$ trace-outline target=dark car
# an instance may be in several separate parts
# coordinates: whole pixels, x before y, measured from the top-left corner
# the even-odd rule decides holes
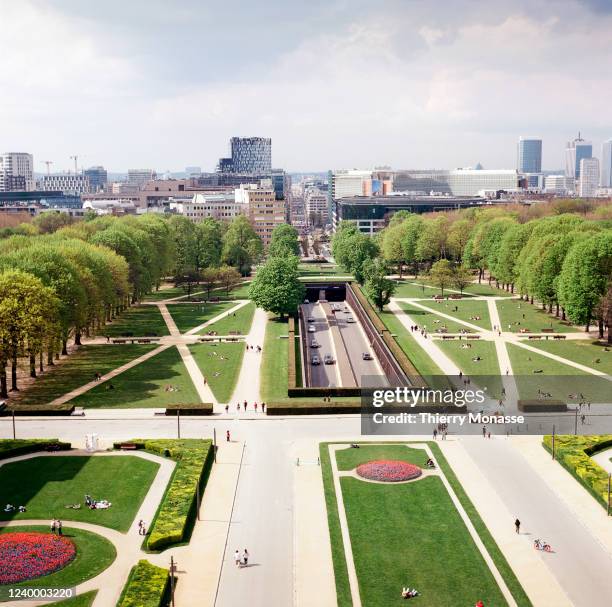
[[[362,359],[366,361],[373,360],[373,359],[372,355],[368,352],[363,352],[362,355]]]
[[[326,365],[335,363],[334,362],[334,360],[331,354],[326,354],[324,357],[324,362]]]

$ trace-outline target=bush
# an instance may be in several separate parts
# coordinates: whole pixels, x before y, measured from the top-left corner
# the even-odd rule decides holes
[[[603,507],[607,509],[608,483],[608,473],[593,460],[589,457],[599,451],[609,448],[612,444],[612,435],[587,436],[555,435],[555,456],[558,462],[580,482]],[[543,447],[552,454],[552,436],[548,435],[543,438]]]
[[[67,450],[71,449],[71,443],[60,442],[58,439],[28,439],[26,440],[19,439],[15,440],[0,440],[0,459],[4,459],[48,449]]]
[[[0,411],[0,415],[5,416],[11,416],[14,411],[15,416],[70,416],[74,410],[75,406],[70,403],[63,403],[54,405],[50,404],[38,405],[24,405],[12,404],[4,408]]]
[[[197,403],[187,404],[179,403],[177,404],[171,404],[166,406],[165,415],[170,416],[176,416],[179,410],[182,415],[212,415],[213,411],[213,407],[212,403]]]
[[[288,322],[288,338],[287,342],[288,352],[288,388],[291,389],[295,388],[297,384],[296,382],[297,372],[296,365],[295,342],[295,320],[293,317],[289,317]]]
[[[156,566],[145,560],[141,560],[132,569],[121,596],[116,607],[160,607],[166,603],[169,587],[169,570]]]
[[[195,519],[197,502],[196,497],[196,487],[202,496],[213,460],[212,444],[210,440],[191,439],[179,440],[164,439],[152,440],[136,439],[128,442],[155,454],[171,458],[177,462],[174,472],[151,526],[146,545],[149,550],[160,550],[172,544],[186,541]],[[115,448],[119,448],[122,443],[115,443]]]

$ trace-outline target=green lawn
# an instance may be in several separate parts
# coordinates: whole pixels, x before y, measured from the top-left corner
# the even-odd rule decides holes
[[[236,304],[230,302],[210,303],[195,303],[183,303],[169,304],[168,309],[180,332],[184,333],[208,321],[214,317],[226,311]]]
[[[437,340],[436,344],[459,368],[466,375],[470,376],[473,382],[482,387],[486,387],[490,396],[496,399],[501,396],[502,382],[500,375],[500,370],[494,342],[479,340]],[[471,348],[461,348],[467,344],[470,344]],[[477,357],[481,357],[481,361],[472,361]]]
[[[284,400],[288,398],[288,342],[287,338],[288,332],[287,319],[272,318],[267,323],[262,355],[263,357],[260,371],[261,379],[260,393],[264,402]]]
[[[419,373],[423,376],[443,376],[442,371],[426,352],[420,347],[413,336],[403,325],[396,315],[386,310],[378,314],[380,318],[390,332],[394,335],[397,342],[416,368]]]
[[[48,607],[91,607],[95,598],[97,594],[97,590],[93,590],[79,595],[75,597],[62,601],[49,604]]]
[[[108,456],[63,456],[41,456],[6,464],[0,467],[0,502],[26,506],[26,513],[10,513],[0,512],[0,520],[45,519],[59,518],[64,521],[73,520],[102,525],[124,532],[128,530],[159,468],[157,463],[139,457],[126,455]],[[112,507],[102,510],[92,510],[84,506],[84,498],[87,494],[98,500],[105,499],[112,503]],[[81,503],[81,509],[66,509],[65,505]]]
[[[18,404],[33,405],[45,404],[70,391],[93,380],[96,372],[104,374],[154,349],[156,345],[93,345],[79,347],[78,351],[63,359],[60,364],[50,368],[31,385],[22,392]]]
[[[339,266],[335,264],[318,264],[320,263],[312,264],[303,264],[299,264],[298,269],[300,276],[312,277],[315,276],[348,276],[351,274],[346,272]]]
[[[366,607],[400,605],[404,603],[400,594],[403,586],[416,587],[419,591],[418,604],[433,607],[455,607],[459,605],[472,605],[482,599],[486,605],[503,605],[507,604],[485,562],[469,534],[440,479],[435,477],[428,477],[412,483],[392,485],[370,483],[349,477],[343,477],[341,483],[362,604]],[[410,462],[421,456],[406,448],[389,449],[394,446],[368,446],[347,455],[352,466],[374,459],[390,456]],[[339,605],[347,604],[339,599]]]
[[[612,375],[612,348],[587,339],[588,340],[544,341],[529,341],[528,344],[539,349],[576,362],[602,372]],[[607,347],[609,351],[605,351]]]
[[[242,335],[246,335],[250,331],[256,306],[252,301],[236,311],[219,320],[200,331],[199,334],[205,334],[212,330],[216,331],[218,335],[228,335],[232,332],[238,332]]]
[[[348,471],[353,469],[362,463],[378,459],[384,459],[399,460],[414,464],[424,468],[428,459],[428,455],[424,449],[412,447],[401,444],[370,445],[362,443],[359,449],[355,449],[349,448],[336,451],[336,459],[338,470],[343,471]]]
[[[190,346],[190,350],[218,402],[223,403],[228,403],[234,390],[240,371],[245,350],[245,343],[203,343]]]
[[[464,289],[464,293],[480,296],[514,297],[514,294],[508,292],[502,289],[498,289],[493,285],[489,286],[487,282],[484,282],[480,284],[476,283],[472,283]]]
[[[520,398],[529,399],[538,398],[538,390],[551,394],[552,398],[575,403],[577,399],[569,398],[569,395],[583,394],[586,401],[590,401],[594,403],[612,403],[612,383],[606,379],[579,370],[573,367],[512,344],[507,344],[508,351],[513,369],[514,374],[517,378]],[[533,373],[537,370],[542,373]]]
[[[448,333],[457,333],[463,330],[472,333],[475,331],[458,322],[452,321],[441,317],[432,311],[428,311],[409,303],[399,302],[401,309],[408,314],[415,323],[421,328],[426,327],[427,333],[434,333],[441,328],[446,327]],[[440,306],[444,304],[430,304]],[[432,310],[437,308],[432,308]]]
[[[574,332],[581,329],[562,322],[554,316],[527,302],[518,300],[496,301],[503,331],[519,332],[523,328],[535,333],[540,332],[544,329],[548,329],[552,328],[556,332]]]
[[[102,383],[71,401],[72,404],[89,408],[159,408],[178,403],[196,403],[201,400],[186,369],[176,346],[172,346],[149,359],[116,376],[112,379]],[[165,388],[172,387],[171,391]]]
[[[468,300],[455,300],[435,302],[428,303],[420,302],[421,305],[425,305],[433,311],[449,315],[479,327],[486,330],[491,330],[492,326],[489,314],[487,301],[466,299]],[[441,323],[436,324],[437,327],[447,322],[444,318],[440,317]],[[480,320],[474,318],[479,316]]]
[[[161,301],[166,299],[170,299],[181,296],[186,295],[186,290],[182,287],[175,287],[171,286],[168,288],[163,288],[158,291],[154,291],[143,298],[143,301]]]
[[[70,588],[82,583],[96,576],[106,569],[116,559],[116,550],[112,543],[100,535],[87,531],[70,527],[66,524],[63,528],[65,536],[70,538],[76,544],[77,552],[75,559],[68,565],[62,569],[49,575],[10,586],[13,587],[23,587],[34,588],[38,587],[51,588]],[[15,526],[0,529],[0,534],[14,532],[49,532],[49,528],[40,526]],[[0,586],[0,600],[8,600],[7,593],[7,586]],[[76,605],[80,607],[90,604],[86,602],[64,603],[72,607]]]
[[[101,328],[99,334],[112,337],[131,336],[161,336],[170,334],[166,324],[157,306],[149,305],[131,307],[124,312],[115,320],[111,323]]]
[[[440,294],[439,288],[432,286],[425,280],[409,278],[408,279],[398,280],[397,283],[397,287],[393,297],[402,298],[413,298],[417,299],[428,298],[433,298],[435,295]],[[445,291],[445,296],[450,295],[455,293],[455,290]]]

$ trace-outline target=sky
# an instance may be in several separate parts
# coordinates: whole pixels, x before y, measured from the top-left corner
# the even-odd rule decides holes
[[[193,165],[212,171],[219,157],[227,154],[230,136],[271,136],[273,165],[292,171],[319,171],[334,168],[454,168],[482,163],[485,168],[515,168],[518,136],[542,136],[544,169],[562,168],[564,144],[580,133],[593,142],[598,156],[601,142],[612,137],[612,0],[233,0],[0,0],[0,151],[28,151],[35,155],[35,171],[45,171],[44,160],[52,160],[52,170],[67,170],[74,166],[70,156],[79,155],[79,166],[103,165],[113,172],[139,167],[178,171]]]

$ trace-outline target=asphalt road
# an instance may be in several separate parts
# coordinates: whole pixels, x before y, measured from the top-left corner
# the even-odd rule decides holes
[[[322,364],[315,366],[311,364],[311,384],[314,386],[339,386],[340,382],[337,371],[337,364],[327,365],[323,364],[323,359],[326,354],[331,354],[336,359],[335,349],[332,339],[327,321],[322,307],[319,304],[311,303],[302,305],[305,320],[311,317],[315,318],[315,323],[306,323],[306,325],[315,327],[316,333],[307,333],[309,357],[315,354],[320,358]],[[315,338],[321,347],[315,349],[311,348],[310,343]],[[310,365],[310,357],[308,363]]]

